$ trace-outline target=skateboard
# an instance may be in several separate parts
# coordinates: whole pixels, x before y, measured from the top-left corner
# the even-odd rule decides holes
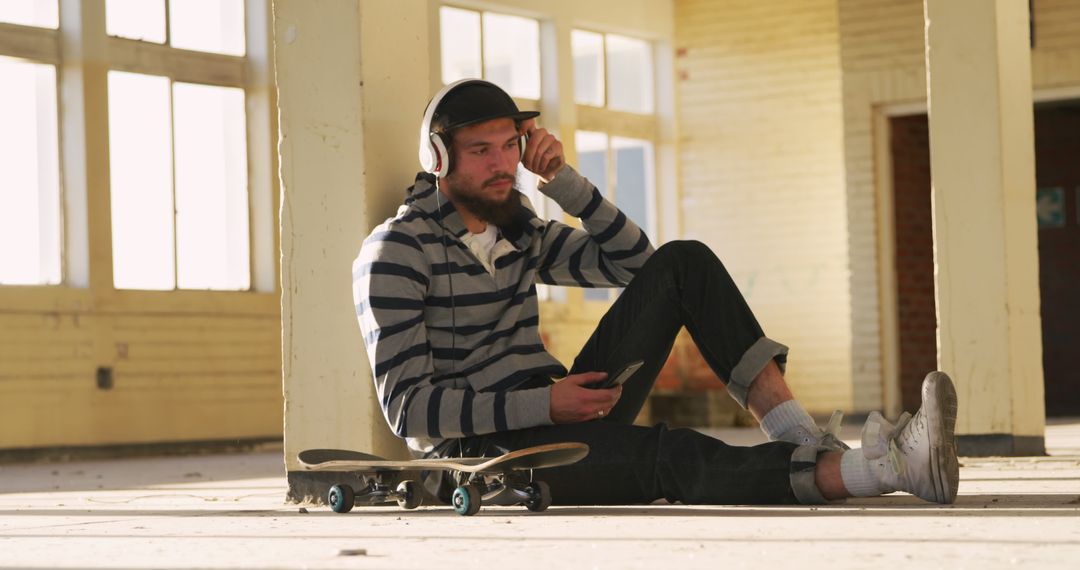
[[[467,516],[477,513],[483,503],[502,505],[524,504],[530,511],[539,512],[547,509],[551,502],[551,494],[547,484],[532,477],[532,470],[568,465],[579,461],[589,453],[589,446],[583,443],[567,442],[536,446],[510,452],[496,457],[440,458],[395,461],[356,451],[328,449],[303,450],[297,455],[301,466],[308,471],[354,473],[360,476],[364,487],[358,491],[346,484],[335,484],[329,489],[328,502],[334,512],[347,513],[358,503],[375,504],[396,501],[401,508],[413,509],[420,506],[422,495],[418,482],[406,480],[392,488],[392,480],[399,472],[441,470],[459,473],[466,482],[456,488],[452,496],[452,506],[457,514]]]

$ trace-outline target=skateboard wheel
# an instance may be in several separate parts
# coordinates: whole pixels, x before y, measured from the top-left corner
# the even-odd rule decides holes
[[[470,516],[475,514],[480,510],[482,499],[478,488],[473,485],[464,485],[456,488],[453,494],[452,500],[454,509],[457,514],[464,516]]]
[[[396,489],[399,496],[397,502],[400,507],[409,510],[417,508],[421,504],[422,498],[420,491],[416,483],[410,480],[400,482]]]
[[[340,485],[333,485],[330,489],[328,495],[328,503],[333,511],[339,513],[346,513],[351,511],[355,503],[355,494],[353,489],[348,485],[342,484]]]
[[[549,485],[542,481],[533,481],[527,485],[526,489],[530,497],[525,503],[526,507],[531,511],[536,512],[541,512],[547,509],[551,505],[552,501]]]

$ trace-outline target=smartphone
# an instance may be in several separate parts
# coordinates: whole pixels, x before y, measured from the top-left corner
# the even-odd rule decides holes
[[[603,381],[589,385],[590,388],[597,389],[607,389],[624,383],[638,371],[644,364],[644,360],[638,360],[625,365],[614,374],[609,374],[608,378]]]

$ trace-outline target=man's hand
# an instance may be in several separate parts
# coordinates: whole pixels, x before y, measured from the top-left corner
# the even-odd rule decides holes
[[[565,158],[562,143],[545,129],[536,127],[534,119],[527,119],[520,124],[519,131],[529,137],[522,162],[526,169],[538,175],[545,184],[555,177],[565,164]]]
[[[593,389],[585,387],[585,385],[603,381],[608,377],[606,372],[587,372],[568,376],[551,387],[550,404],[550,416],[553,422],[557,424],[582,422],[602,418],[609,413],[621,395],[622,387],[618,386],[607,389]]]

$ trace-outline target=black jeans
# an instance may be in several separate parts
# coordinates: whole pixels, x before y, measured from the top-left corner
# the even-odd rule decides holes
[[[685,241],[666,244],[653,254],[606,314],[577,357],[570,372],[613,371],[632,360],[643,359],[646,363],[625,385],[619,402],[603,420],[538,427],[482,435],[444,442],[431,455],[448,456],[492,456],[512,450],[549,443],[575,441],[589,444],[590,454],[577,464],[540,471],[536,476],[550,485],[554,504],[622,504],[647,503],[661,498],[691,504],[768,504],[804,502],[816,495],[816,489],[799,489],[813,483],[814,450],[797,453],[798,445],[777,441],[752,447],[734,447],[690,429],[668,429],[663,423],[650,428],[632,425],[670,352],[679,329],[685,325],[707,363],[743,407],[748,387],[770,359],[785,367],[787,348],[767,338],[720,260],[702,243]],[[448,499],[454,483],[446,476],[430,487],[443,500]]]

